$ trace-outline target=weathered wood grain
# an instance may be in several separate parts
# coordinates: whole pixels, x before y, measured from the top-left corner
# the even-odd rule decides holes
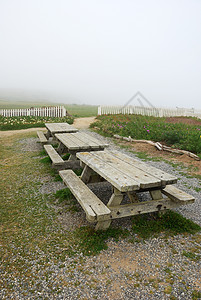
[[[37,131],[37,134],[40,141],[43,145],[48,143],[48,141],[43,132],[41,131]]]
[[[179,189],[174,186],[170,185],[172,186],[166,186],[166,188],[162,190],[162,193],[169,197],[171,199],[176,202],[179,202],[181,204],[194,203],[195,199],[194,197]]]
[[[147,173],[145,167],[143,170],[135,167],[134,163],[131,162],[131,160],[129,164],[128,162],[118,158],[113,155],[108,151],[97,151],[99,152],[94,152],[93,155],[94,155],[105,162],[107,164],[111,166],[115,169],[117,170],[121,170],[122,174],[122,176],[128,176],[133,179],[137,182],[139,183],[140,188],[144,189],[145,188],[160,187],[161,185],[161,180]]]
[[[104,161],[103,159],[98,157],[94,154],[96,152],[83,152],[75,154],[78,158],[106,180],[109,182],[120,191],[124,192],[136,190],[139,190],[140,186],[139,182],[125,174],[122,173],[121,170],[115,168],[109,164]],[[98,150],[97,153],[99,152]]]
[[[75,128],[71,125],[67,123],[45,123],[46,128],[53,134],[57,132],[57,133],[62,132],[76,132],[79,130]]]
[[[44,148],[47,153],[52,161],[53,165],[58,166],[58,165],[62,165],[64,162],[64,160],[62,158],[52,146],[53,145],[44,145]]]
[[[76,132],[78,133],[71,133],[55,134],[55,137],[70,151],[82,151],[80,150],[86,151],[97,150],[101,150],[108,146],[108,144],[105,144],[98,141],[97,139],[91,138],[91,136],[84,133]]]
[[[109,208],[89,189],[75,173],[71,170],[64,170],[59,172],[60,175],[64,182],[68,187],[71,191],[80,204],[84,210],[86,214],[88,221],[92,222],[97,221],[102,221],[109,220],[110,218],[111,213]]]
[[[179,207],[181,205],[180,204],[170,199],[162,199],[152,201],[154,200],[144,202],[128,204],[117,206],[110,207],[112,219],[120,218],[125,217],[136,215],[144,214],[147,213],[164,211],[165,210]]]
[[[173,175],[167,173],[161,170],[151,166],[146,163],[139,161],[124,154],[116,151],[111,151],[112,154],[125,162],[134,166],[137,168],[138,168],[145,171],[149,174],[161,180],[162,185],[164,186],[168,184],[172,184],[177,182],[177,177]]]

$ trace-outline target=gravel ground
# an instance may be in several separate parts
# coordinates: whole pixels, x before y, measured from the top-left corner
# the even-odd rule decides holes
[[[30,291],[26,283],[26,276],[22,282],[18,282],[17,277],[15,284],[16,288],[15,293],[12,293],[9,298],[5,296],[5,290],[0,290],[0,299],[120,299],[200,299],[197,292],[201,292],[201,260],[199,259],[201,255],[201,236],[199,233],[194,235],[179,235],[172,237],[164,237],[163,233],[159,237],[133,243],[129,242],[125,239],[115,242],[112,238],[108,242],[108,249],[103,251],[99,255],[88,257],[83,257],[82,253],[75,257],[66,257],[64,264],[57,264],[52,261],[49,262],[45,269],[37,269],[37,261],[32,261],[32,269],[36,268],[38,277],[36,286],[34,291]],[[195,191],[194,187],[200,187],[200,182],[195,178],[187,178],[179,173],[179,168],[175,169],[170,165],[162,161],[158,162],[148,161],[147,163],[179,177],[178,187],[196,197],[195,203],[178,209],[179,212],[186,217],[201,225],[201,216],[200,212],[201,204],[201,194]],[[58,219],[65,230],[74,230],[76,227],[88,224],[82,210],[73,214],[56,205],[55,208],[58,212]],[[42,194],[50,194],[65,187],[62,182],[55,182],[50,180],[45,180],[39,192]],[[111,194],[111,188],[107,183],[95,185],[90,185],[91,189],[101,198],[104,196],[107,201]],[[20,141],[23,151],[38,151],[42,149],[36,138],[29,138]],[[83,130],[101,140],[109,142],[109,149],[115,149],[134,157],[136,156],[125,150],[114,145],[112,141],[88,130]],[[121,226],[128,229],[131,227],[131,218],[127,218],[113,221],[113,226]],[[196,254],[197,260],[193,260],[183,255],[186,252],[192,252]],[[45,278],[45,271],[51,274],[47,281]]]

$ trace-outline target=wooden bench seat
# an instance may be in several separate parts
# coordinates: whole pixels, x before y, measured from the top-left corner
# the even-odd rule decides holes
[[[163,190],[162,188],[162,193],[172,200],[181,204],[187,204],[194,203],[195,199],[194,197],[179,189],[172,185],[167,185]]]
[[[110,220],[111,211],[82,181],[72,170],[62,170],[64,171],[59,171],[59,173],[64,182],[70,190],[84,210],[86,214],[87,220],[90,222],[95,222],[99,221],[104,223],[104,221]]]
[[[37,134],[40,141],[43,145],[48,143],[48,142],[47,138],[46,138],[44,133],[41,131],[37,131]]]
[[[55,167],[60,166],[64,164],[64,160],[62,158],[53,147],[52,145],[44,145],[44,148],[47,153],[52,161],[52,166]]]

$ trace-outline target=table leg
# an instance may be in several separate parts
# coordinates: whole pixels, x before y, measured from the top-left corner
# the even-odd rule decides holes
[[[114,187],[113,188],[113,193],[107,205],[108,207],[112,206],[116,206],[120,205],[123,199],[123,193],[119,191],[119,190]]]
[[[111,223],[111,220],[106,220],[104,221],[98,221],[95,227],[95,231],[100,230],[104,230],[108,229]]]
[[[139,199],[136,193],[134,192],[127,192],[127,194],[129,198],[131,203],[134,203],[139,202]]]
[[[150,194],[152,198],[152,200],[159,200],[163,198],[161,190],[154,190],[150,191]]]
[[[74,154],[71,153],[69,159],[67,159],[73,161],[77,160],[76,154],[72,153]]]
[[[51,135],[51,131],[50,133],[49,129],[45,135],[47,139],[49,139]]]
[[[149,192],[151,193],[150,194],[153,201],[155,200],[159,200],[163,199],[162,193],[161,190],[153,190]],[[161,211],[159,211],[157,212],[158,216],[162,216],[165,212],[165,210]]]
[[[90,178],[92,173],[92,169],[86,165],[85,166],[82,172],[81,176],[81,180],[86,184],[90,181]]]
[[[64,152],[65,146],[60,142],[58,147],[57,150],[58,154],[62,154]]]

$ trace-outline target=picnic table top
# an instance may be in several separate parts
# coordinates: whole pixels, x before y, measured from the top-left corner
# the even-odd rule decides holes
[[[103,149],[109,145],[105,143],[104,143],[93,137],[85,133],[81,132],[78,132],[74,133],[69,133],[55,134],[55,137],[66,147],[70,150],[78,151],[83,150],[99,150]]]
[[[59,133],[72,132],[76,132],[79,130],[77,129],[71,125],[67,123],[45,123],[46,128],[52,133]]]
[[[178,179],[174,176],[154,167],[150,166],[143,162],[139,161],[124,154],[120,153],[116,151],[111,151],[103,150],[105,151],[81,152],[76,154],[77,158],[109,182],[120,191],[124,192],[142,190],[147,190],[155,188],[160,189],[164,188],[166,185],[176,183]]]

